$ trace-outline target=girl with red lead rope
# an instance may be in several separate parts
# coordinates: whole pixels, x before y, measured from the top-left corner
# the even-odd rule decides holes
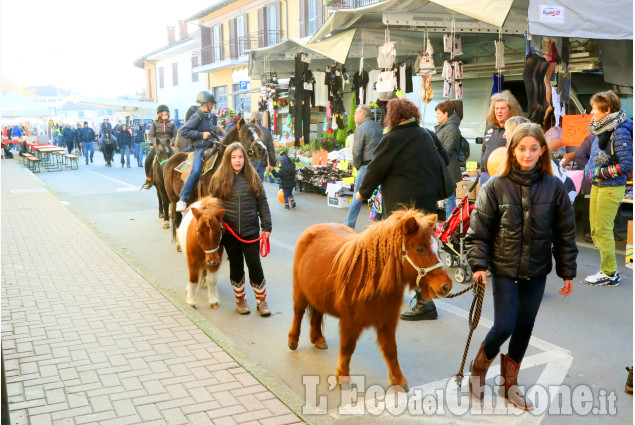
[[[251,242],[262,237],[265,246],[272,229],[270,210],[262,184],[250,161],[246,161],[247,155],[241,143],[233,143],[226,148],[221,165],[212,178],[210,185],[211,195],[221,199],[225,211],[224,220],[234,232],[225,232],[222,242],[227,252],[230,264],[230,278],[234,291],[237,305],[236,310],[239,314],[248,314],[250,311],[246,300],[244,262],[248,267],[250,283],[254,291],[257,302],[257,311],[262,316],[269,316],[271,313],[266,300],[266,282],[260,260],[259,244]]]

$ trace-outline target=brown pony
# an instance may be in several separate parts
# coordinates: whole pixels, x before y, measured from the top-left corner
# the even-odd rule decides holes
[[[327,314],[340,318],[340,351],[336,375],[340,384],[346,388],[350,382],[349,365],[358,338],[364,328],[373,327],[377,330],[379,345],[383,352],[392,385],[399,385],[407,389],[407,380],[403,375],[398,362],[395,334],[405,288],[413,289],[419,285],[423,294],[433,298],[446,296],[452,288],[452,282],[441,265],[438,253],[438,243],[434,231],[437,215],[427,215],[412,208],[395,212],[385,220],[374,224],[361,233],[356,233],[347,226],[340,224],[318,224],[311,226],[302,233],[296,245],[293,269],[294,320],[289,333],[288,347],[293,350],[297,349],[303,313],[308,308],[310,319],[310,340],[318,348],[328,348],[321,330],[323,315]]]
[[[189,280],[186,290],[186,301],[192,308],[196,308],[196,296],[197,288],[204,288],[207,284],[208,290],[208,301],[211,308],[218,308],[218,297],[216,289],[217,278],[216,274],[222,261],[223,247],[221,243],[223,226],[222,222],[224,211],[221,207],[221,203],[219,199],[208,196],[192,204],[186,211],[179,229],[179,240],[183,241],[185,247],[184,251],[187,261],[189,273]]]
[[[262,140],[262,132],[258,126],[247,122],[241,119],[227,134],[222,140],[217,155],[218,159],[211,170],[205,174],[201,175],[198,183],[192,191],[187,202],[188,206],[199,198],[210,194],[209,186],[212,176],[219,167],[226,147],[234,142],[239,142],[244,146],[248,156],[248,159],[264,157],[266,153],[266,148]],[[180,251],[180,245],[177,235],[177,230],[181,222],[182,217],[182,213],[176,211],[176,206],[184,183],[181,179],[181,174],[174,169],[186,159],[189,153],[182,152],[174,155],[169,159],[165,165],[164,171],[165,189],[170,202],[170,209],[172,221],[172,227],[173,239],[177,244],[177,251]],[[203,194],[200,197],[199,192]]]
[[[155,158],[152,164],[152,172],[154,177],[152,183],[156,188],[159,205],[159,217],[164,219],[163,229],[169,229],[169,210],[170,202],[165,189],[163,169],[166,163],[170,157],[174,154],[174,150],[170,144],[169,140],[157,140],[155,147]]]

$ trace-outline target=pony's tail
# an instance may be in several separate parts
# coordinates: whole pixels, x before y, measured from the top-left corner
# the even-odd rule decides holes
[[[172,219],[172,243],[176,243],[177,233],[178,226],[176,222],[177,220],[177,215],[176,208],[175,204],[171,202],[170,205],[170,211]]]

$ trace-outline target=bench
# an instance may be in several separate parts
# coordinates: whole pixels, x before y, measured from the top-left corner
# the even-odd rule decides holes
[[[71,168],[71,170],[77,170],[78,168],[78,156],[76,155],[67,154],[63,154],[65,165],[66,166]]]
[[[27,162],[27,166],[29,170],[33,172],[33,173],[40,172],[40,164],[41,160],[40,159],[33,156],[34,155],[30,155],[25,157]]]
[[[35,156],[29,153],[23,153],[21,159],[22,157],[22,162],[24,166],[27,166],[28,164],[28,158],[31,157],[35,158]]]

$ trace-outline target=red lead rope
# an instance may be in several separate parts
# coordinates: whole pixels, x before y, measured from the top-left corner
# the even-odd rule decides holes
[[[243,239],[237,235],[231,227],[226,222],[222,222],[226,228],[235,238],[244,243],[255,243],[261,241],[260,249],[260,253],[263,258],[267,256],[270,252],[270,243],[269,238],[262,234],[259,238],[252,240],[247,240]]]

